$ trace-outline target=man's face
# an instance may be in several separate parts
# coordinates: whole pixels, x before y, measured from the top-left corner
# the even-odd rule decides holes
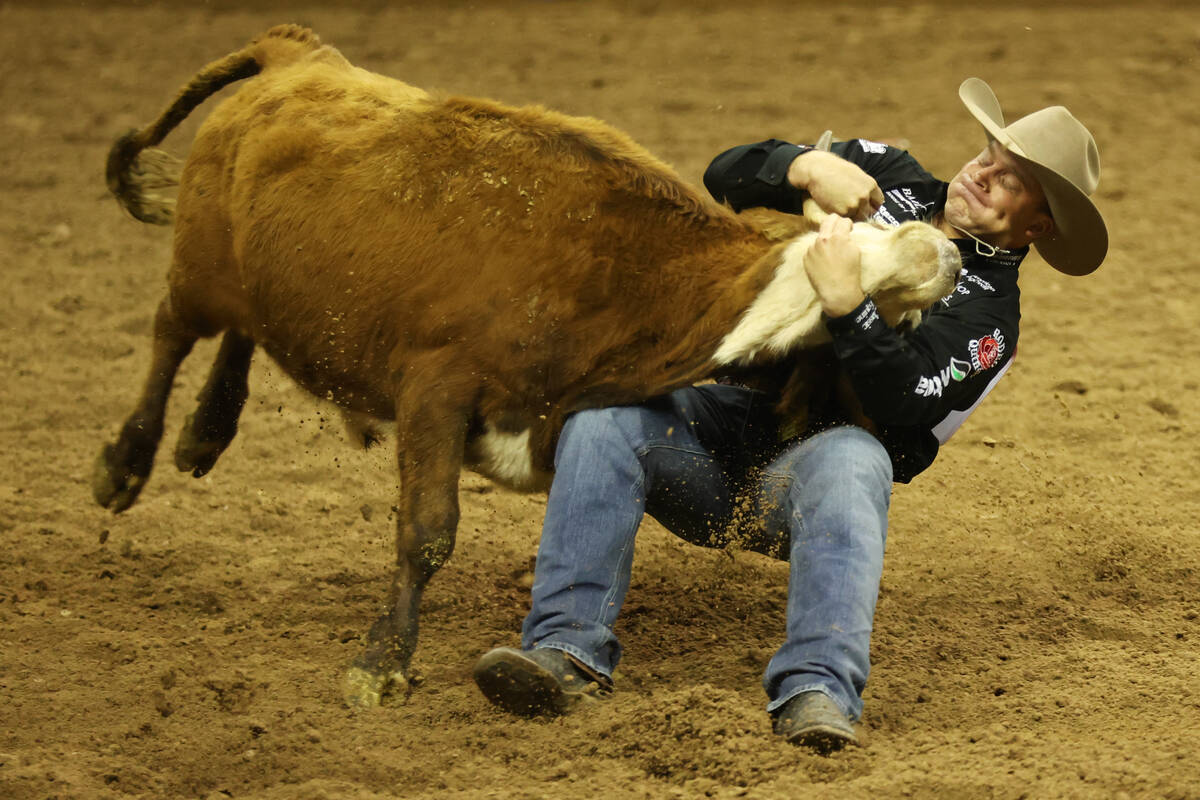
[[[944,216],[951,225],[966,231],[995,246],[1007,249],[1022,247],[1053,230],[1053,221],[1049,214],[1044,193],[1033,174],[997,142],[992,141],[983,152],[965,165],[949,184]]]

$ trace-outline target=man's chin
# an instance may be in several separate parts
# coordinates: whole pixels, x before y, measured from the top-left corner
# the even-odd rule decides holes
[[[968,203],[961,197],[948,198],[943,211],[943,219],[949,224],[961,230],[970,231],[975,226],[968,209]]]

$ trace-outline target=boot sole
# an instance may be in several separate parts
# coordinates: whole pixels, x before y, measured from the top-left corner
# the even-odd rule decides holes
[[[847,746],[854,746],[860,744],[855,736],[837,728],[818,724],[791,733],[785,736],[785,740],[791,744],[808,748],[821,755],[826,755],[840,750]]]

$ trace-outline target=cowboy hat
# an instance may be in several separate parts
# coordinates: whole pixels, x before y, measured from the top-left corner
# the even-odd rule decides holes
[[[959,96],[969,112],[980,122],[989,137],[1015,156],[1035,175],[1046,197],[1055,225],[1052,234],[1034,241],[1034,245],[1046,262],[1059,271],[1071,275],[1085,275],[1095,270],[1105,258],[1108,244],[1107,230],[1101,214],[1089,198],[1097,186],[1100,172],[1098,151],[1092,135],[1065,107],[1053,106],[1036,111],[1006,126],[998,100],[989,86],[982,80],[972,77],[960,84]]]

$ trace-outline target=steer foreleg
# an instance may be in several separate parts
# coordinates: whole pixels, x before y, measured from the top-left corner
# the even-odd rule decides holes
[[[352,663],[345,682],[345,701],[352,707],[378,706],[385,697],[404,699],[409,691],[409,664],[417,643],[419,604],[426,584],[452,554],[459,515],[458,486],[470,409],[474,398],[473,386],[450,375],[450,369],[461,369],[461,362],[437,357],[441,351],[404,370],[404,384],[397,406],[397,442],[401,492],[397,530],[397,562],[392,578],[388,609],[370,628],[367,650]]]

